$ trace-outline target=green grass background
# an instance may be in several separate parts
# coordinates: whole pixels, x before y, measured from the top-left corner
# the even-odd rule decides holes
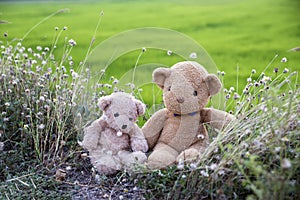
[[[269,69],[271,71],[277,66],[281,72],[286,66],[291,70],[299,70],[300,52],[287,52],[287,50],[300,45],[300,16],[299,12],[300,0],[214,0],[210,1],[202,0],[173,1],[159,0],[148,1],[144,0],[115,0],[113,1],[26,1],[9,1],[0,3],[0,17],[9,23],[0,24],[0,33],[8,33],[8,41],[18,38],[22,38],[27,31],[40,21],[52,13],[60,9],[69,8],[70,12],[57,14],[33,30],[25,39],[23,43],[26,47],[45,46],[51,46],[54,34],[54,27],[68,26],[68,30],[64,32],[57,46],[57,56],[61,56],[58,50],[62,49],[65,37],[72,38],[78,43],[71,53],[77,63],[83,60],[85,56],[99,17],[100,11],[105,11],[100,27],[96,35],[94,46],[114,35],[127,30],[144,27],[160,27],[175,30],[191,37],[205,48],[216,64],[219,70],[226,72],[225,87],[236,86],[238,74],[240,86],[245,85],[247,77],[250,73],[252,68],[262,72],[275,55],[279,55],[277,59]],[[147,53],[140,58],[139,64],[154,62],[172,65],[181,58],[169,57],[164,52],[147,50]],[[118,77],[118,66],[132,68],[135,64],[140,51],[133,51],[115,61],[111,74]],[[282,57],[288,57],[288,63],[279,63]],[[1,35],[2,39],[5,43],[5,38]]]

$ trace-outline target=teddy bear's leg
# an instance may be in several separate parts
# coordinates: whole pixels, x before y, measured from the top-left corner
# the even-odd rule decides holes
[[[177,155],[176,162],[178,162],[179,163],[183,161],[191,161],[195,160],[199,158],[200,154],[199,150],[194,148],[190,148],[188,149],[187,149],[180,153],[178,157]]]
[[[104,152],[90,152],[90,156],[91,162],[97,169],[99,173],[107,175],[115,174],[117,171],[121,169],[121,166],[120,161],[118,157],[114,155],[108,154]]]
[[[124,167],[125,168],[129,170],[133,169],[135,165],[142,164],[143,164],[147,161],[147,157],[144,152],[139,151],[133,152],[125,151],[121,151],[117,154],[120,160],[120,161]]]
[[[192,161],[200,158],[201,156],[205,151],[206,150],[209,143],[208,141],[208,137],[205,137],[207,138],[194,144],[190,147],[179,154],[176,159],[176,162],[185,161]]]
[[[155,147],[153,152],[152,152],[148,158],[148,165],[150,168],[151,169],[159,169],[164,168],[172,164],[176,161],[176,157],[178,156],[178,152],[176,150],[169,146],[163,143],[158,143]]]

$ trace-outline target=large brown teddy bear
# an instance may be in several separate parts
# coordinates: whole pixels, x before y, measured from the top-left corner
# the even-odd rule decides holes
[[[117,92],[99,99],[99,106],[103,113],[100,119],[94,121],[90,126],[85,129],[84,136],[82,143],[82,146],[88,150],[91,162],[97,169],[99,173],[105,174],[107,175],[116,173],[119,170],[126,168],[130,169],[135,164],[143,164],[147,159],[145,153],[148,149],[148,146],[144,136],[140,128],[136,124],[137,117],[144,114],[145,109],[145,105],[128,94],[121,92]]]
[[[231,121],[235,119],[234,116],[222,111],[211,108],[204,108],[212,95],[218,93],[221,87],[221,83],[215,75],[209,73],[197,62],[186,61],[177,63],[170,68],[158,68],[153,73],[153,80],[163,91],[163,99],[165,108],[155,112],[151,118],[146,122],[142,129],[148,143],[149,148],[153,150],[148,159],[148,166],[152,169],[158,169],[163,168],[181,160],[188,160],[198,158],[205,150],[209,143],[209,138],[204,124],[210,124],[213,128],[221,129]]]

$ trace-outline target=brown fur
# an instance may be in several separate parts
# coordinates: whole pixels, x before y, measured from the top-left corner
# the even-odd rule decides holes
[[[158,68],[153,73],[153,80],[163,91],[163,98],[166,108],[158,111],[146,122],[142,129],[149,146],[153,151],[148,158],[148,164],[150,168],[155,169],[162,168],[174,163],[175,161],[184,160],[189,160],[197,158],[204,152],[208,145],[209,139],[204,123],[209,123],[214,127],[220,129],[235,117],[223,111],[204,108],[208,101],[211,95],[217,94],[221,87],[221,83],[215,75],[210,74],[199,64],[195,62],[187,62],[179,62],[170,68]]]

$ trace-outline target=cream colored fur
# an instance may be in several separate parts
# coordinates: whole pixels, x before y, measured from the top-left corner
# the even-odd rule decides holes
[[[101,98],[99,101],[99,106],[103,113],[100,119],[95,120],[90,126],[85,129],[83,142],[82,140],[83,147],[87,149],[92,163],[98,170],[98,172],[105,174],[113,174],[120,170],[125,168],[128,169],[132,168],[134,164],[143,164],[147,159],[145,153],[148,149],[148,146],[144,136],[140,128],[136,124],[137,117],[144,114],[145,105],[141,102],[135,99],[129,94],[118,92]]]

